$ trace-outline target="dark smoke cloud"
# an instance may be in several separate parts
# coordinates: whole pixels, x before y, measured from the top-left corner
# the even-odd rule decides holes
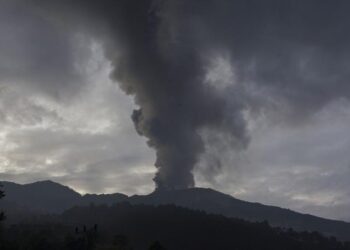
[[[261,1],[250,0],[246,1],[208,1],[208,5],[196,8],[194,4],[191,8],[198,9],[198,15],[204,18],[203,24],[207,32],[205,37],[201,39],[210,46],[220,46],[228,49],[232,55],[234,66],[238,75],[239,80],[249,98],[256,98],[253,93],[262,93],[260,97],[265,99],[272,98],[280,104],[285,104],[289,115],[297,122],[316,112],[335,99],[344,98],[348,99],[350,95],[349,81],[349,45],[350,35],[348,31],[350,26],[349,17],[347,13],[350,9],[350,3],[346,1],[330,1],[326,0],[318,1],[313,0],[305,1],[279,1],[273,0]],[[247,105],[252,106],[256,100],[249,99]]]
[[[69,29],[85,30],[101,40],[104,44],[106,55],[114,67],[111,77],[117,81],[126,93],[134,96],[139,109],[134,111],[132,116],[137,132],[148,138],[148,144],[156,150],[158,171],[154,179],[158,188],[184,188],[194,186],[194,181],[192,171],[205,147],[202,132],[208,130],[214,134],[225,135],[234,146],[239,148],[247,145],[249,138],[243,113],[260,111],[273,108],[294,123],[299,123],[331,102],[343,98],[348,99],[350,95],[349,74],[349,31],[350,21],[348,15],[350,8],[350,1],[312,0],[283,1],[277,0],[252,0],[216,1],[212,0],[192,1],[162,1],[98,0],[52,1],[32,1],[49,15],[57,14],[59,21]],[[205,79],[210,67],[211,57],[223,53],[229,55],[231,65],[236,75],[235,84],[226,87],[224,91],[219,91]]]
[[[29,90],[48,94],[56,98],[61,97],[65,98],[72,93],[76,92],[82,84],[82,75],[75,69],[75,64],[79,55],[85,53],[79,46],[76,46],[76,37],[65,29],[60,28],[53,22],[49,20],[50,16],[39,15],[28,1],[27,3],[15,0],[13,1],[2,0],[0,3],[0,28],[1,32],[0,41],[0,69],[1,83],[6,83],[11,82],[12,85],[16,85]]]
[[[245,143],[246,139],[245,129],[240,116],[240,110],[228,109],[225,100],[216,95],[212,88],[204,83],[206,65],[201,58],[201,50],[193,38],[176,34],[177,38],[171,35],[173,24],[163,16],[161,6],[151,4],[151,2],[137,3],[128,1],[119,3],[119,7],[114,3],[110,10],[121,9],[120,16],[113,11],[109,21],[113,29],[122,31],[118,58],[111,58],[115,68],[112,77],[116,79],[127,93],[134,95],[136,102],[141,108],[134,111],[132,117],[138,134],[148,137],[148,144],[156,150],[157,159],[155,165],[159,169],[154,179],[158,188],[184,188],[194,186],[192,170],[204,148],[202,140],[199,134],[201,128],[209,126],[226,130],[231,135]],[[107,55],[112,54],[108,49]],[[104,15],[110,16],[105,11]],[[118,35],[114,38],[118,41]]]

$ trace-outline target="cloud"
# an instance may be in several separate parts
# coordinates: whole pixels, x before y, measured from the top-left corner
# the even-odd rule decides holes
[[[209,175],[206,170],[214,165],[204,157],[197,166],[195,174],[197,185],[202,186],[208,186],[232,194],[237,197],[249,201],[281,206],[302,212],[337,219],[349,218],[346,208],[349,204],[349,185],[347,180],[350,173],[350,158],[346,149],[350,146],[350,141],[347,130],[350,123],[349,102],[336,102],[324,109],[302,126],[288,126],[284,122],[278,123],[265,118],[255,119],[250,130],[252,140],[246,151],[237,154],[228,147],[223,147],[221,142],[212,141],[208,151],[212,154],[221,156],[221,169],[211,170]]]
[[[72,186],[82,192],[124,192],[129,194],[150,192],[153,188],[152,179],[154,172],[152,167],[154,159],[153,152],[148,149],[144,140],[135,133],[130,117],[130,112],[134,106],[129,98],[123,94],[109,78],[110,68],[108,61],[104,58],[101,47],[97,42],[85,46],[90,47],[92,57],[80,63],[84,84],[76,94],[74,99],[70,98],[68,102],[52,97],[50,93],[34,91],[35,85],[25,89],[21,86],[3,83],[3,90],[0,94],[0,121],[2,128],[0,135],[0,146],[2,150],[0,155],[1,179],[25,183],[37,180],[50,179]]]
[[[282,4],[275,0],[264,2],[239,0],[230,2],[202,1],[199,9],[196,2],[153,1],[147,0],[137,3],[126,1],[105,1],[101,2],[89,1],[77,1],[73,3],[66,1],[48,1],[43,6],[37,5],[44,16],[55,15],[58,24],[69,32],[78,31],[87,33],[101,40],[107,57],[112,63],[112,77],[126,93],[132,95],[139,108],[134,110],[132,117],[137,132],[148,139],[148,145],[156,150],[156,166],[158,171],[154,179],[158,188],[181,188],[194,186],[192,171],[199,158],[205,151],[208,135],[228,138],[229,144],[237,150],[242,149],[249,143],[249,136],[245,114],[252,115],[266,114],[281,117],[290,125],[303,123],[333,101],[349,97],[347,61],[347,36],[340,36],[333,30],[347,30],[347,17],[343,11],[350,7],[346,2],[333,3],[326,1],[321,4],[299,3]],[[215,69],[212,58],[225,58],[229,60],[221,62],[221,67],[234,68],[234,73],[228,74],[225,79],[213,79],[210,75]],[[218,89],[212,86],[230,80],[235,83]],[[317,29],[323,24],[327,25],[325,29]]]
[[[348,112],[350,92],[348,81],[349,41],[349,3],[345,1],[302,1],[284,2],[273,0],[198,1],[142,1],[137,3],[128,1],[76,1],[34,0],[27,2],[18,0],[1,2],[0,43],[1,108],[0,120],[4,127],[0,135],[0,142],[5,149],[2,158],[2,167],[8,175],[12,171],[21,176],[27,168],[28,174],[56,168],[60,170],[47,175],[85,190],[113,190],[112,185],[130,193],[151,190],[151,167],[154,150],[156,159],[156,185],[161,188],[180,188],[198,185],[211,186],[246,199],[283,205],[305,211],[314,211],[331,216],[349,203],[343,176],[348,176],[349,159],[346,150],[349,145],[347,130],[350,116]],[[144,138],[139,138],[134,131],[130,119],[131,112],[135,128]],[[129,99],[117,90],[117,85],[133,99]],[[324,212],[326,207],[336,207],[330,212]],[[145,148],[145,138],[152,150]]]
[[[83,55],[88,53],[88,49],[76,41],[80,39],[79,34],[68,33],[68,30],[64,29],[50,20],[48,16],[41,15],[31,7],[29,3],[25,4],[20,1],[1,1],[0,6],[0,58],[0,66],[1,82],[26,88],[30,91],[42,92],[50,95],[55,98],[67,98],[74,93],[83,85],[82,76],[75,66],[76,62]]]

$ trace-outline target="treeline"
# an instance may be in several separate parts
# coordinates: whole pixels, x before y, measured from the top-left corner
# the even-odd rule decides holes
[[[0,239],[0,249],[3,250],[130,250],[134,249],[127,236],[121,234],[117,234],[113,236],[111,241],[105,241],[104,237],[100,238],[100,234],[97,229],[97,227],[89,228],[84,227],[79,229],[77,226],[73,231],[72,227],[56,224],[28,224],[24,224],[12,225],[12,226],[3,231]],[[146,249],[151,250],[166,250],[159,241],[152,241]]]
[[[75,207],[54,218],[49,217],[38,218],[34,221],[10,226],[3,229],[1,238],[0,249],[5,250],[11,249],[16,250],[51,250],[125,249],[149,249],[204,250],[208,249],[221,250],[227,249],[252,250],[282,250],[328,250],[332,249],[341,250],[350,249],[350,243],[339,242],[333,237],[326,237],[316,232],[296,232],[291,229],[273,228],[269,226],[267,222],[259,223],[252,223],[237,219],[231,219],[217,215],[210,215],[203,212],[181,208],[171,205],[160,206],[156,207],[144,205],[131,205],[126,202],[112,206],[101,206]]]

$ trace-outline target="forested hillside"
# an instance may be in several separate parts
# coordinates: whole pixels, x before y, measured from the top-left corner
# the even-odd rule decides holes
[[[110,207],[105,205],[97,206],[93,205],[86,207],[76,207],[68,210],[59,216],[42,216],[23,224],[15,225],[5,229],[2,233],[1,249],[55,250],[112,249],[172,249],[176,250],[183,249],[200,250],[213,249],[268,250],[311,250],[350,249],[350,243],[341,243],[333,237],[327,238],[315,232],[296,232],[290,229],[270,227],[267,222],[253,223],[238,219],[231,219],[218,215],[209,215],[204,212],[194,211],[169,205],[155,207],[146,205],[132,205],[128,203],[121,203]]]

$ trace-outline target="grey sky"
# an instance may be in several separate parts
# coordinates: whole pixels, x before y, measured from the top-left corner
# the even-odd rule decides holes
[[[200,87],[190,88],[199,104],[186,100],[189,114],[163,113],[154,105],[168,101],[150,101],[156,94],[145,94],[141,77],[133,74],[144,65],[135,65],[135,58],[145,62],[149,54],[138,56],[118,68],[118,49],[125,47],[116,43],[118,35],[102,30],[93,18],[79,17],[80,12],[64,13],[48,8],[18,1],[0,0],[0,179],[24,183],[46,179],[51,179],[70,186],[81,192],[107,193],[118,192],[130,194],[151,192],[154,188],[153,178],[157,170],[153,167],[159,147],[149,148],[146,141],[159,140],[162,136],[146,130],[151,118],[139,127],[149,139],[138,135],[130,117],[134,109],[144,106],[149,107],[147,112],[167,118],[174,114],[174,125],[181,125],[180,118],[188,121],[189,127],[185,127],[181,133],[174,132],[170,137],[187,134],[191,129],[200,135],[204,148],[196,150],[192,158],[200,157],[194,166],[185,167],[183,178],[187,178],[186,171],[193,169],[196,185],[213,188],[233,195],[238,198],[286,207],[331,218],[350,219],[350,156],[348,152],[350,141],[348,130],[350,123],[349,86],[349,18],[345,15],[348,4],[344,2],[333,4],[329,1],[312,1],[306,4],[278,4],[272,0],[258,6],[257,0],[245,5],[242,1],[203,1],[199,8],[195,1],[178,4],[169,0],[162,10],[164,35],[172,36],[160,45],[167,59],[157,58],[149,62],[155,64],[163,60],[170,64],[165,68],[171,75],[176,71],[178,62],[187,63],[180,55],[190,59],[198,66],[191,66],[196,75],[204,74]],[[224,109],[218,116],[209,116],[205,119],[187,119],[195,114],[202,115]],[[137,106],[133,96],[128,96],[119,88],[135,87]],[[172,170],[165,169],[165,180],[177,179]],[[186,82],[195,79],[191,76],[177,76],[176,80]],[[162,75],[150,77],[150,81],[168,79]],[[192,51],[193,47],[201,51],[200,60]],[[126,50],[142,47],[138,44],[130,44]],[[104,21],[114,23],[108,15]],[[157,72],[157,66],[146,69]],[[181,69],[179,73],[186,74],[188,69]],[[52,6],[59,2],[47,1]],[[157,85],[149,85],[158,91]],[[174,41],[174,46],[165,42]],[[127,83],[119,82],[125,78]]]

